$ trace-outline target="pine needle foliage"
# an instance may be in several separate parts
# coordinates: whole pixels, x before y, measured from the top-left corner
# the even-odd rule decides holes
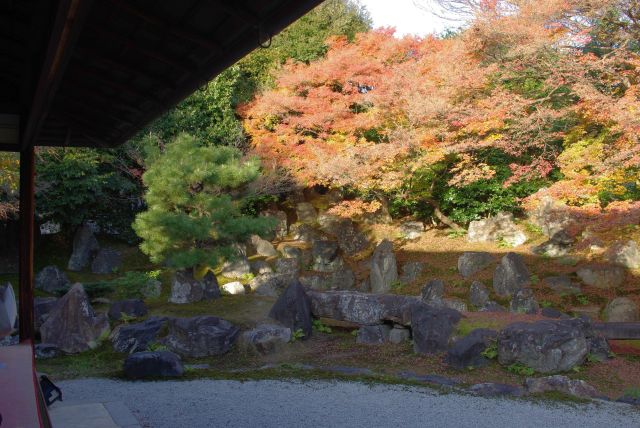
[[[218,146],[207,146],[194,137],[181,133],[149,167],[143,178],[147,191],[145,197],[148,208],[136,217],[133,228],[142,240],[141,250],[157,263],[165,262],[171,266],[180,269],[205,266],[214,267],[222,261],[235,258],[237,250],[236,243],[244,241],[252,234],[263,235],[275,226],[270,219],[262,217],[252,217],[241,214],[241,195],[244,186],[257,178],[260,172],[260,165],[257,159],[243,159],[240,151],[232,147]]]

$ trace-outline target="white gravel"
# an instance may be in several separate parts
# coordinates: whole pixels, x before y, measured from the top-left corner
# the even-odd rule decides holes
[[[597,403],[585,405],[541,402],[496,398],[484,398],[454,393],[444,394],[425,388],[365,384],[353,382],[310,381],[250,381],[246,382],[206,380],[149,382],[130,382],[100,379],[85,379],[59,382],[66,402],[81,401],[123,401],[145,427],[163,428],[236,427],[426,427],[515,427],[519,428],[568,427],[640,427],[640,411],[634,407],[613,403]]]

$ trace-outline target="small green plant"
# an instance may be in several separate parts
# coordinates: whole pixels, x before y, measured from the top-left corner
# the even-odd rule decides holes
[[[504,239],[505,238],[500,237],[497,242],[497,246],[500,248],[510,248],[514,246],[512,245]]]
[[[350,334],[355,337],[356,337],[358,333],[358,329],[353,329],[355,330],[352,330]]]
[[[579,304],[584,306],[589,304],[589,300],[587,296],[580,294],[579,294],[575,296],[576,299]]]
[[[581,366],[577,365],[578,366],[574,366],[572,369],[573,372],[578,373],[582,372],[583,368]]]
[[[169,349],[164,345],[156,342],[152,342],[147,345],[147,349],[150,351],[165,351]]]
[[[525,222],[524,225],[526,231],[531,235],[539,235],[539,236],[543,235],[543,230],[538,226],[534,224],[529,222]]]
[[[640,386],[635,386],[625,389],[624,394],[625,397],[629,397],[635,399],[640,399]]]
[[[535,370],[532,368],[525,365],[521,363],[515,363],[508,366],[507,370],[512,373],[523,376],[531,376],[535,374]]]
[[[530,277],[530,281],[532,285],[535,285],[539,283],[539,279],[538,275],[534,274],[533,273]]]
[[[484,357],[488,359],[493,359],[497,358],[498,354],[498,349],[497,344],[495,341],[485,349],[481,354]]]
[[[599,357],[591,353],[589,353],[588,355],[587,353],[586,361],[589,363],[598,363],[602,361],[603,360]]]
[[[120,315],[120,319],[124,324],[128,324],[132,321],[136,320],[136,317],[131,315],[129,315],[123,312],[121,312]]]
[[[300,328],[294,331],[293,330],[291,337],[290,342],[295,342],[304,338],[306,336],[305,335],[304,331]]]
[[[462,229],[452,229],[447,232],[447,237],[451,239],[461,238],[462,237],[466,236],[467,232],[466,230]]]
[[[552,302],[551,302],[547,300],[543,300],[541,301],[540,302],[540,306],[543,308],[549,308],[553,306]]]
[[[321,333],[325,333],[330,334],[332,333],[332,329],[329,327],[323,324],[320,320],[316,319],[317,320],[313,320],[313,329]]]
[[[254,279],[255,277],[253,273],[246,273],[242,275],[240,279],[242,280],[240,281],[248,282]]]

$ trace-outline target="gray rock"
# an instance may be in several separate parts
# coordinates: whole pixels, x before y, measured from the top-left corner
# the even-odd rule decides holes
[[[539,198],[540,201],[537,207],[529,212],[529,220],[535,225],[539,227],[546,236],[550,237],[563,230],[572,223],[572,218],[565,204],[559,202],[549,195],[544,195]],[[542,193],[546,189],[541,189]]]
[[[542,283],[551,289],[557,294],[581,294],[582,290],[578,284],[574,284],[571,280],[571,278],[566,275],[555,276],[547,277],[542,280]]]
[[[276,353],[282,350],[292,338],[291,329],[289,328],[276,325],[264,324],[257,327],[251,330],[243,332],[238,341],[238,345],[241,350],[247,353],[261,355],[267,355]]]
[[[299,202],[296,207],[296,211],[298,222],[305,223],[316,223],[317,219],[317,212],[311,203],[305,202]]]
[[[111,274],[118,271],[122,265],[122,256],[120,252],[112,248],[102,248],[97,253],[91,265],[91,271],[95,274]]]
[[[527,378],[525,381],[525,387],[530,394],[539,394],[551,391],[555,391],[581,398],[594,398],[600,396],[600,395],[596,389],[582,380],[574,380],[562,375],[554,375],[552,376],[533,378]]]
[[[241,279],[252,273],[250,264],[248,260],[245,256],[241,256],[235,260],[225,262],[222,268],[221,275],[227,278],[234,279]]]
[[[303,251],[299,248],[294,246],[288,245],[283,245],[281,251],[284,258],[297,259],[295,260],[301,261],[303,257]]]
[[[634,301],[626,297],[619,297],[609,302],[604,311],[606,321],[611,322],[635,322],[640,320],[638,308]]]
[[[485,305],[478,311],[483,312],[494,312],[498,313],[503,312],[507,312],[507,309],[501,305],[494,301],[490,300],[485,303]]]
[[[291,279],[295,279],[298,275],[300,270],[300,262],[296,259],[288,258],[290,259],[278,259],[275,265],[276,273],[288,275]]]
[[[548,307],[546,307],[541,309],[541,315],[548,318],[559,319],[569,319],[570,317],[566,314],[554,308]]]
[[[286,327],[290,328],[293,333],[301,329],[307,339],[312,335],[311,304],[310,299],[303,287],[297,280],[290,284],[282,294],[270,310],[269,317],[279,322]]]
[[[356,343],[363,344],[381,344],[387,342],[389,339],[391,328],[389,325],[383,324],[381,325],[376,325],[364,326],[360,327],[357,333],[356,339]]]
[[[359,230],[357,226],[352,220],[334,216],[323,213],[318,218],[318,222],[322,231],[335,237],[341,250],[347,255],[354,255],[364,250],[369,247],[369,241],[364,233]]]
[[[51,310],[55,305],[58,299],[54,297],[34,297],[34,327],[37,331],[44,322],[45,322],[48,315]]]
[[[588,338],[591,334],[589,324],[579,319],[571,319],[569,320],[544,320],[531,323],[520,322],[509,325],[499,333],[497,342],[498,346],[498,359],[501,365],[510,365],[514,363],[520,363],[541,373],[550,373],[570,370],[577,365],[582,364],[589,351]]]
[[[266,261],[262,260],[256,260],[250,262],[251,270],[254,275],[259,275],[267,273],[273,273],[273,269],[272,268]]]
[[[640,269],[640,248],[634,240],[630,240],[626,241],[618,241],[611,246],[607,252],[606,256],[610,262],[629,269]]]
[[[208,272],[202,280],[195,279],[191,270],[186,271],[179,271],[174,274],[172,281],[172,287],[169,302],[178,304],[182,304],[198,302],[204,300],[211,300],[220,297],[220,292],[217,280],[213,273]]]
[[[403,264],[401,268],[401,272],[400,281],[405,284],[410,284],[416,281],[421,274],[424,269],[424,263],[420,262],[408,262]]]
[[[363,293],[352,291],[329,291],[323,292],[310,290],[306,293],[310,297],[312,314],[317,318],[326,318],[358,325],[369,325],[382,324],[386,321],[391,321],[400,324],[406,325],[410,324],[410,307],[420,301],[416,298],[409,296]]]
[[[241,295],[245,294],[245,290],[244,286],[241,282],[237,281],[233,282],[225,283],[225,284],[221,286],[221,290],[225,293],[231,295]]]
[[[154,299],[160,297],[162,290],[162,283],[158,280],[154,279],[150,279],[141,289],[141,293],[144,298],[150,299]]]
[[[338,244],[334,241],[328,241],[318,240],[313,242],[312,252],[313,260],[313,270],[321,272],[333,272],[339,269],[344,265],[344,261],[338,255]]]
[[[374,251],[371,261],[370,282],[370,286],[373,293],[383,293],[387,292],[391,289],[391,285],[398,280],[397,264],[395,254],[393,250],[393,244],[389,241],[385,239],[378,245]]]
[[[66,353],[77,353],[95,348],[99,345],[99,341],[109,333],[109,323],[105,314],[95,314],[82,285],[76,283],[55,305],[50,311],[45,322],[40,327],[42,342],[51,344],[56,346]]]
[[[141,323],[125,324],[120,324],[112,331],[109,337],[113,348],[116,352],[127,353],[139,352],[148,350],[150,344],[159,342],[159,335],[161,331],[167,324],[168,318],[164,317],[151,317]]]
[[[495,242],[502,241],[514,247],[518,246],[526,242],[527,238],[523,231],[518,228],[514,222],[512,214],[504,213],[499,213],[494,216],[482,220],[472,221],[469,225],[467,236],[468,242]]]
[[[468,278],[494,264],[495,260],[491,254],[486,252],[464,252],[458,259],[458,270],[463,277]]]
[[[248,285],[250,289],[258,295],[264,296],[275,297],[279,296],[283,290],[287,287],[292,280],[291,276],[287,274],[271,273],[267,273],[257,276],[250,281]]]
[[[184,357],[197,358],[224,354],[229,351],[239,334],[240,330],[233,324],[223,319],[212,316],[197,316],[199,317],[169,319],[168,324],[168,334],[162,341],[170,350]]]
[[[123,300],[112,303],[108,312],[108,315],[111,320],[120,320],[123,314],[130,317],[137,318],[144,317],[148,311],[146,306],[142,300],[138,299],[126,299],[128,300]]]
[[[275,227],[272,233],[272,238],[283,239],[288,235],[288,230],[287,215],[284,211],[272,210],[261,212],[261,216],[273,218],[275,223]]]
[[[313,290],[349,290],[354,288],[355,284],[355,277],[353,272],[350,268],[344,267],[334,272],[326,273],[318,273],[308,274],[300,277],[299,280],[304,287]]]
[[[299,241],[306,243],[310,243],[315,240],[323,238],[322,234],[309,224],[303,223],[293,223],[289,228],[289,232],[291,236],[294,240]]]
[[[61,292],[67,292],[71,284],[65,272],[64,272],[54,265],[43,268],[35,277],[35,288],[53,294]]]
[[[389,333],[389,337],[388,339],[390,343],[396,344],[400,344],[410,340],[411,334],[409,329],[398,325],[394,325],[394,326]]]
[[[503,257],[500,263],[496,268],[493,277],[493,288],[497,295],[504,297],[511,296],[521,289],[531,285],[530,275],[522,257],[515,253],[510,252]]]
[[[156,351],[152,352],[139,352],[129,355],[124,363],[123,370],[126,377],[133,379],[155,378],[168,377],[181,377],[184,373],[184,367],[179,357],[174,353],[167,351]]]
[[[73,244],[73,251],[68,263],[68,270],[73,271],[80,271],[89,265],[100,248],[97,240],[90,226],[84,223],[76,232]]]
[[[412,240],[416,239],[420,237],[424,231],[424,223],[417,221],[407,221],[409,222],[404,222],[400,224],[400,230],[404,238],[408,240]]]
[[[604,336],[596,334],[588,339],[589,345],[589,354],[593,357],[600,361],[604,361],[612,357],[611,350],[609,344],[607,340]]]
[[[470,294],[469,298],[471,304],[477,308],[483,308],[489,300],[490,295],[488,290],[484,284],[478,281],[474,281],[471,285],[470,290]]]
[[[435,308],[422,303],[411,306],[411,324],[414,347],[415,352],[421,354],[432,354],[446,351],[450,338],[455,326],[461,318],[461,314],[457,311],[446,308]]]
[[[447,308],[453,309],[459,312],[467,312],[468,310],[467,304],[463,300],[456,298],[446,298],[442,300],[442,305]]]
[[[456,340],[447,353],[445,360],[447,364],[457,369],[464,369],[470,367],[481,367],[487,365],[490,361],[481,354],[490,346],[497,336],[497,332],[489,329],[475,329],[466,336],[460,339]]]
[[[34,350],[35,358],[39,360],[49,359],[58,357],[58,356],[62,355],[62,351],[56,346],[52,344],[44,343],[34,344]]]
[[[273,257],[278,256],[278,253],[272,244],[268,241],[264,239],[257,235],[251,235],[250,241],[257,255],[265,257]]]
[[[469,391],[476,395],[490,397],[501,396],[505,396],[520,397],[524,395],[524,391],[522,387],[507,384],[495,383],[488,382],[472,385],[469,389]]]
[[[608,289],[619,287],[624,282],[626,275],[625,269],[620,266],[615,266],[595,264],[591,264],[579,268],[576,273],[585,284],[599,288]]]
[[[444,288],[444,281],[437,279],[433,279],[428,282],[421,290],[421,298],[423,302],[429,304],[433,306],[443,306]]]
[[[534,296],[532,289],[528,288],[524,288],[517,291],[513,296],[510,303],[510,312],[515,313],[535,314],[539,311],[539,306],[537,301]]]

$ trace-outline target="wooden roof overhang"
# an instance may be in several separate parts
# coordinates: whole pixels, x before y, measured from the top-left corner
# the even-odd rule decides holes
[[[258,46],[267,43],[271,37],[318,4],[320,0],[15,0],[0,0],[0,128],[3,118],[19,121],[19,142],[0,142],[0,150],[18,151],[31,146],[63,146],[114,147],[126,141],[154,119]]]

